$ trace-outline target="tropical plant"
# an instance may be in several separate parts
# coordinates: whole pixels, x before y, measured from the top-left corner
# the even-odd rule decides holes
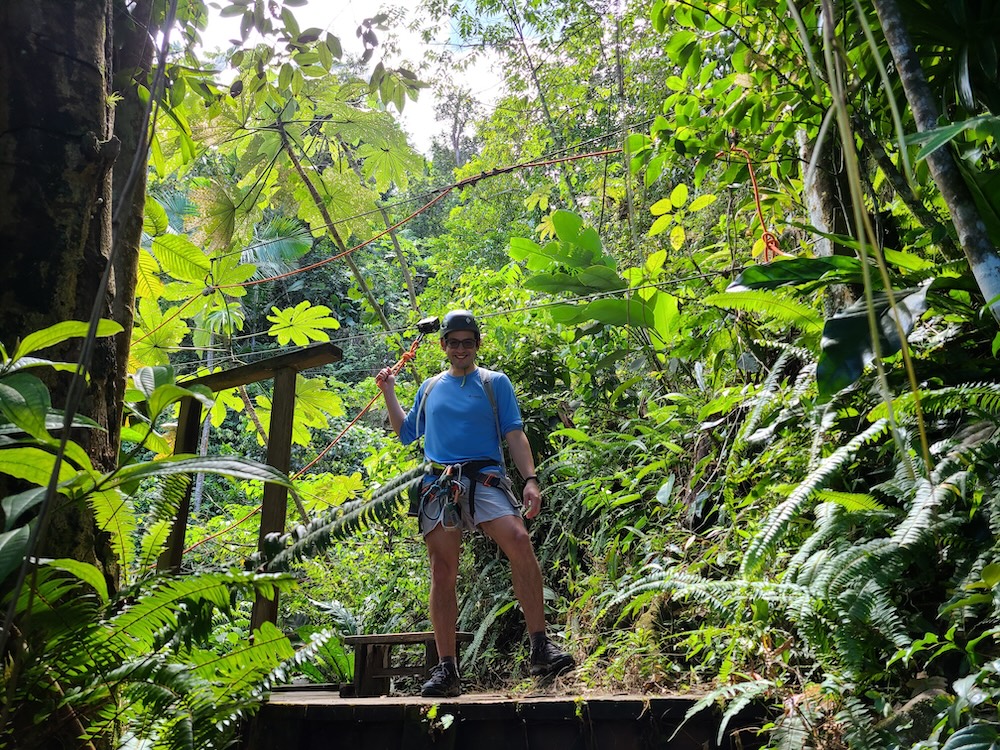
[[[65,322],[25,337],[10,356],[0,348],[0,411],[3,417],[0,471],[32,487],[2,499],[4,529],[0,537],[0,564],[5,612],[2,644],[5,662],[0,734],[5,747],[45,746],[64,738],[112,747],[123,725],[129,735],[164,748],[224,747],[232,740],[241,716],[253,711],[268,684],[323,647],[331,633],[319,633],[296,652],[282,633],[269,623],[222,649],[212,639],[221,620],[247,623],[238,602],[257,595],[271,597],[293,585],[289,576],[237,571],[202,571],[180,577],[152,573],[191,473],[208,472],[236,479],[289,483],[288,478],[266,465],[233,457],[176,455],[145,461],[128,458],[112,472],[97,471],[79,445],[67,437],[69,428],[95,429],[95,423],[77,417],[70,426],[51,406],[48,388],[33,371],[38,368],[75,371],[76,365],[40,358],[38,351],[87,334],[86,323]],[[125,586],[119,587],[116,572],[76,558],[39,558],[55,504],[88,505],[99,524],[98,531],[109,536]],[[204,388],[179,388],[163,373],[147,368],[133,378],[149,422],[136,443],[143,446],[160,418],[182,398],[210,399]],[[134,493],[151,480],[161,485],[141,524],[133,509]],[[114,335],[120,327],[106,320],[98,326],[98,336]]]

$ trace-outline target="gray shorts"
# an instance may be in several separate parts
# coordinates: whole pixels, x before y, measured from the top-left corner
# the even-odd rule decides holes
[[[477,484],[475,496],[475,519],[471,518],[468,507],[469,478],[465,477],[461,479],[463,490],[458,499],[458,505],[461,511],[460,519],[453,518],[447,509],[445,501],[434,499],[423,502],[419,516],[420,534],[425,536],[441,523],[447,528],[459,528],[465,531],[474,531],[479,524],[509,515],[520,516],[520,503],[515,504],[513,497],[499,487],[488,487],[481,484]],[[427,487],[435,481],[436,477],[428,476],[423,479],[423,488]]]

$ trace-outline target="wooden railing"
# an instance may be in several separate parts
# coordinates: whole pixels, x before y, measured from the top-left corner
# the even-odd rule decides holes
[[[338,361],[342,358],[342,351],[332,344],[324,343],[232,369],[180,382],[181,386],[202,385],[215,392],[271,379],[274,383],[266,462],[274,468],[287,474],[290,468],[291,447],[294,413],[296,376],[301,371]],[[283,532],[286,520],[288,489],[269,482],[264,488],[258,544],[260,550],[267,534]],[[178,573],[181,568],[190,507],[191,491],[190,485],[180,505],[166,548],[158,560],[157,570]],[[201,402],[189,396],[181,401],[174,449],[175,453],[196,453],[201,424]],[[265,621],[277,622],[277,592],[273,600],[260,597],[255,600],[250,628],[255,629]]]

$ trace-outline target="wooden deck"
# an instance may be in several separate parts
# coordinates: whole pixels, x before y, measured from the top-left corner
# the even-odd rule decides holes
[[[341,698],[336,685],[277,689],[246,728],[242,750],[420,750],[428,749],[509,750],[697,750],[753,748],[762,746],[751,727],[761,723],[737,722],[721,745],[717,743],[718,717],[707,710],[682,726],[683,718],[696,699],[691,697],[630,695],[530,695],[466,694],[454,699],[427,699],[414,696],[384,696],[376,698]]]

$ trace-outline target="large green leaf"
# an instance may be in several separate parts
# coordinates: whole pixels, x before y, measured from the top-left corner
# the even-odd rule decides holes
[[[595,265],[584,269],[577,274],[577,278],[581,283],[590,288],[597,291],[614,291],[626,288],[627,284],[614,270],[606,266],[600,265]]]
[[[645,302],[637,297],[626,299],[603,299],[592,302],[586,306],[586,311],[589,318],[608,325],[621,326],[637,326],[647,328],[655,327],[655,313]]]
[[[229,456],[208,456],[200,457],[187,454],[178,454],[170,457],[124,467],[113,473],[106,476],[102,483],[102,487],[116,487],[140,479],[186,473],[205,473],[221,475],[236,479],[255,480],[271,482],[289,487],[293,485],[286,475],[271,466],[248,459]],[[0,451],[1,458],[5,451]]]
[[[39,486],[46,486],[55,465],[55,455],[36,447],[16,447],[0,450],[0,472],[32,483]],[[76,470],[65,462],[61,462],[59,472],[59,482],[68,481],[76,476]]]
[[[156,389],[161,386],[175,383],[175,374],[172,366],[153,366],[151,367],[141,367],[133,374],[132,379],[134,387],[143,394],[146,399],[149,399]]]
[[[996,727],[991,724],[979,723],[964,727],[960,729],[950,736],[943,746],[941,750],[996,750],[1000,736]]]
[[[995,125],[1000,123],[1000,117],[983,115],[955,123],[951,123],[932,129],[908,135],[905,140],[907,144],[920,144],[921,148],[915,158],[916,162],[925,159],[936,150],[952,141],[966,130],[979,128],[983,126]]]
[[[578,280],[577,276],[561,272],[554,273],[537,273],[527,278],[524,283],[524,287],[529,290],[555,294],[565,292],[583,295],[591,293],[592,289]]]
[[[30,535],[30,530],[28,526],[23,526],[14,530],[0,534],[0,583],[4,580],[8,575],[19,567],[25,559]]]
[[[169,227],[169,219],[166,211],[162,205],[152,195],[147,195],[145,199],[143,222],[143,231],[151,237],[154,237],[165,233]]]
[[[15,361],[28,354],[57,344],[72,338],[81,338],[87,335],[89,328],[89,324],[81,321],[65,321],[30,334],[20,342],[11,358]],[[97,327],[97,336],[102,337],[115,335],[123,330],[122,325],[110,320],[100,320]]]
[[[680,313],[679,300],[674,296],[662,291],[658,291],[647,301],[647,305],[652,307],[654,314],[654,329],[658,339],[657,344],[659,348],[663,348],[679,334],[682,321],[682,317]]]
[[[153,239],[153,253],[165,271],[176,279],[196,283],[207,284],[211,271],[210,261],[207,255],[187,238],[179,235],[166,235]]]
[[[10,531],[19,519],[23,515],[43,502],[47,491],[47,487],[34,487],[17,494],[2,498],[2,507],[5,519],[5,526],[4,531]]]
[[[875,347],[871,336],[866,302],[863,298],[826,321],[821,342],[821,352],[817,368],[817,378],[820,403],[824,402],[859,378],[865,368],[875,358]],[[917,320],[927,309],[926,296],[929,284],[916,289],[902,290],[896,293],[897,314],[890,308],[887,293],[880,292],[873,295],[881,356],[886,357],[900,351],[902,344],[896,322],[897,317],[904,334],[908,334]]]
[[[24,373],[16,373],[0,378],[0,410],[7,419],[33,437],[40,440],[47,440],[46,417],[51,405],[48,389],[37,377]]]
[[[48,560],[45,565],[70,573],[94,589],[104,603],[109,601],[107,585],[104,575],[97,567],[91,564],[67,558]]]
[[[583,227],[583,219],[575,213],[564,210],[557,210],[551,214],[552,221],[559,239],[574,244],[578,244],[581,231]]]
[[[831,272],[841,272],[856,278],[861,272],[861,261],[854,257],[836,255],[813,258],[795,258],[784,260],[777,260],[768,264],[749,266],[727,288],[727,292],[737,292],[749,289],[771,289],[788,285],[795,285],[818,280]],[[840,273],[834,281],[842,282],[846,279]]]
[[[6,368],[5,373],[11,373],[31,368],[46,367],[57,371],[66,372],[76,372],[79,368],[78,363],[56,361],[28,356],[30,357],[21,357],[16,360],[11,362],[9,367]]]

